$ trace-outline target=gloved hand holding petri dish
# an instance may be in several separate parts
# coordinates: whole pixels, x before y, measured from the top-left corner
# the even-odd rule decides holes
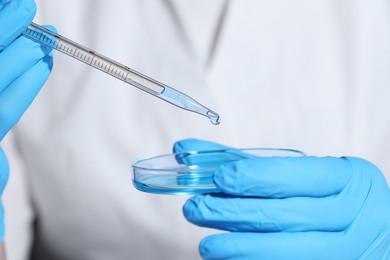
[[[382,173],[375,165],[361,158],[346,156],[341,157],[327,156],[323,157],[313,156],[303,156],[299,157],[262,157],[245,159],[221,165],[215,172],[213,178],[215,184],[220,189],[220,193],[199,194],[187,200],[183,208],[183,214],[189,222],[201,227],[223,230],[222,233],[205,237],[200,243],[199,250],[203,259],[351,259],[390,259],[390,190]],[[213,146],[203,141],[186,140],[176,143],[177,151],[199,150],[204,146]]]
[[[176,143],[173,153],[155,156],[139,160],[132,164],[133,172],[133,182],[135,187],[139,190],[150,193],[169,194],[194,194],[220,192],[219,188],[215,184],[213,180],[214,172],[223,164],[259,157],[296,157],[305,156],[305,153],[297,150],[274,148],[246,148],[236,149],[212,143],[207,147],[207,142],[202,142],[202,146],[200,150],[187,150],[186,147],[182,147],[183,144],[191,142],[191,138],[185,141]]]

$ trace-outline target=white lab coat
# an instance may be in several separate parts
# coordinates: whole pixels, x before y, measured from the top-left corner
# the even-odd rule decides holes
[[[170,152],[175,140],[191,137],[211,140],[237,147],[283,147],[299,149],[313,155],[359,156],[374,162],[390,179],[390,87],[390,11],[388,1],[365,1],[327,0],[231,1],[218,37],[213,38],[223,1],[166,1],[73,0],[61,1],[39,0],[37,22],[56,25],[60,33],[93,49],[192,96],[221,115],[222,123],[217,127],[201,116],[177,108],[59,53],[55,53],[55,67],[50,79],[29,110],[3,144],[11,160],[11,178],[4,197],[7,227],[6,235],[9,260],[24,260],[35,236],[34,252],[38,259],[76,259],[80,260],[131,259],[199,259],[197,246],[201,238],[216,231],[198,228],[186,222],[180,210],[187,197],[154,195],[137,191],[131,184],[131,162],[143,157]],[[213,39],[216,43],[213,52],[209,52]],[[31,227],[36,219],[35,233]]]

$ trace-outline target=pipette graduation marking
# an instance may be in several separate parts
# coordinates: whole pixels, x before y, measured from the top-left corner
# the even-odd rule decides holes
[[[219,115],[215,112],[202,105],[187,95],[163,84],[134,70],[83,46],[49,30],[41,26],[34,23],[31,23],[22,34],[26,37],[39,43],[50,47],[93,67],[142,90],[148,93],[166,101],[180,108],[200,114],[209,118],[213,124],[220,124]]]

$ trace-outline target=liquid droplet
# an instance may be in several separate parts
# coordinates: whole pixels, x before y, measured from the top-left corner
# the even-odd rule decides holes
[[[211,123],[215,125],[218,125],[220,123],[220,119],[219,116],[215,118],[210,118]]]
[[[210,120],[212,124],[217,125],[220,123],[220,116],[216,113],[210,110],[207,113],[207,115]]]

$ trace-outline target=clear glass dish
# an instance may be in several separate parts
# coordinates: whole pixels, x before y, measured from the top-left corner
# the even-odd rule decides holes
[[[297,150],[273,148],[247,148],[243,149],[227,149],[203,151],[194,151],[171,154],[160,155],[139,160],[132,164],[133,174],[132,174],[134,186],[139,190],[150,193],[169,194],[191,194],[219,192],[213,181],[213,175],[215,170],[222,164],[244,159],[259,157],[270,157],[274,156],[283,157],[294,157],[305,156],[305,153]]]

